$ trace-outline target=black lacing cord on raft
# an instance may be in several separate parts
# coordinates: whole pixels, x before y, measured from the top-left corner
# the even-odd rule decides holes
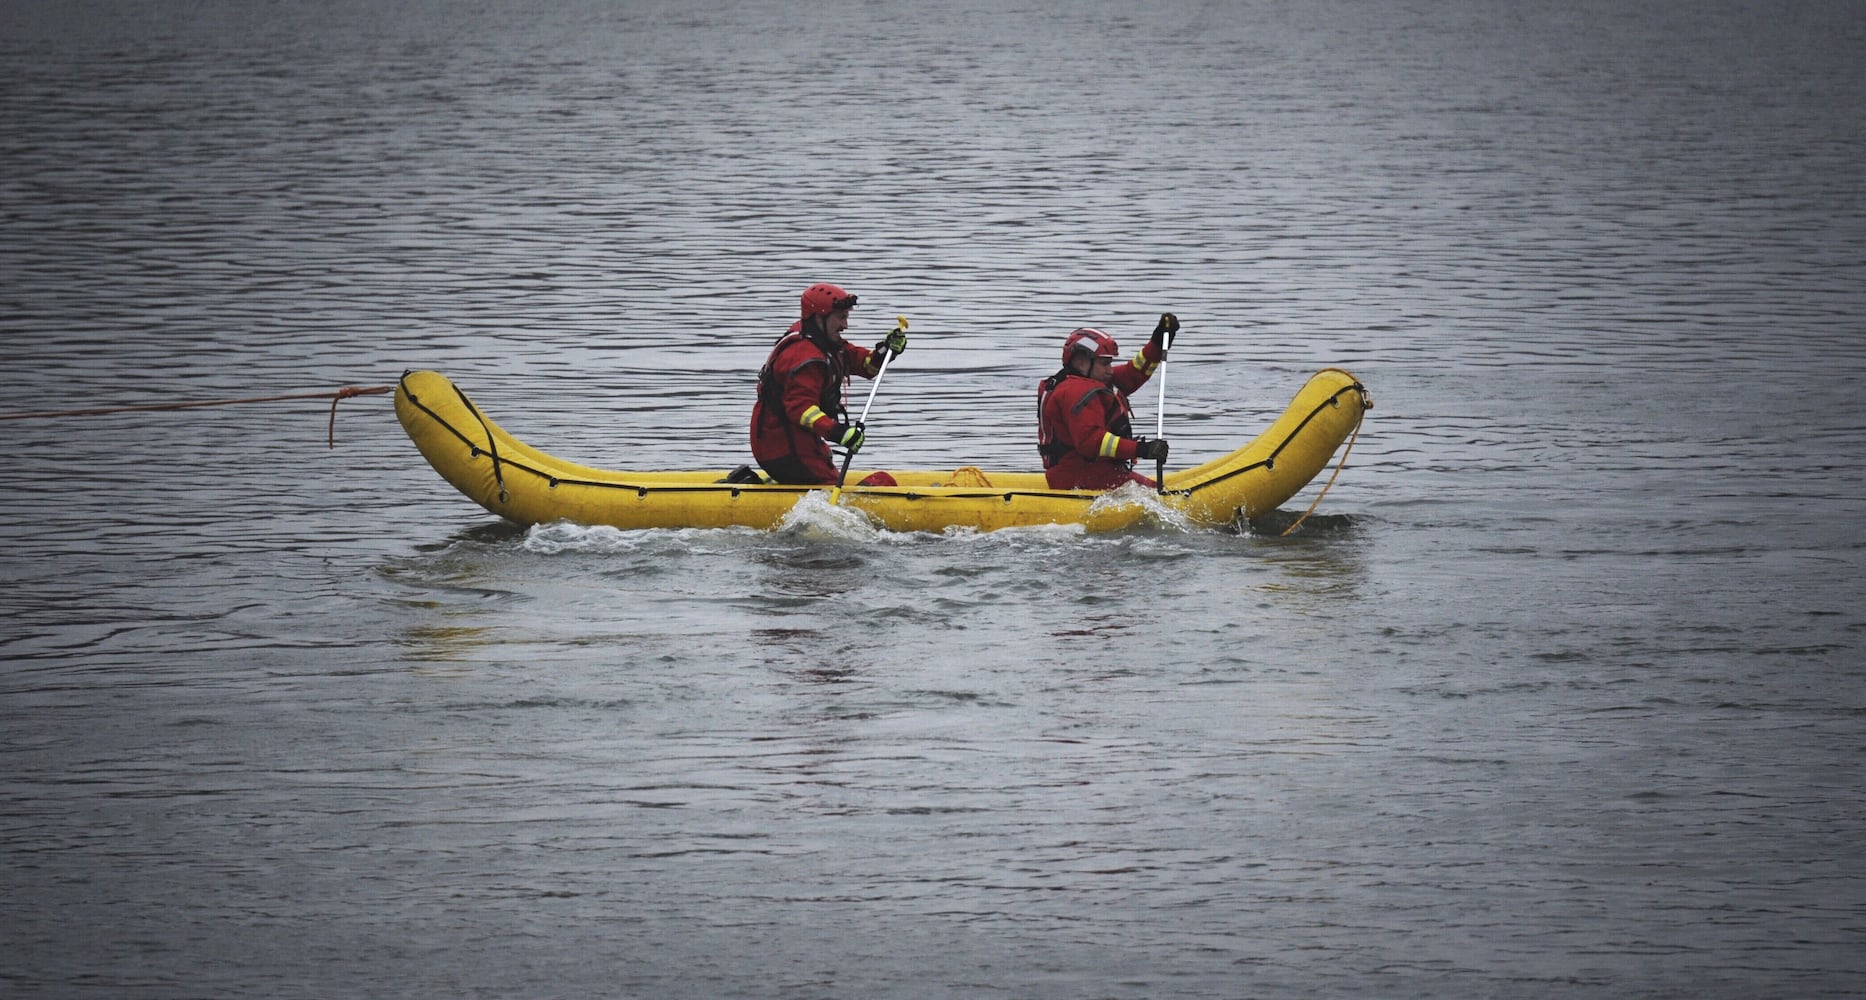
[[[510,502],[510,494],[504,483],[502,472],[502,463],[496,448],[496,442],[483,417],[456,384],[455,391],[460,401],[479,423],[486,436],[487,452],[491,456],[495,481],[499,488],[499,502],[504,503]],[[479,454],[479,449],[474,447],[475,454]]]
[[[472,456],[488,455],[494,463],[495,479],[500,488],[500,502],[509,502],[510,496],[503,480],[502,469],[514,469],[529,473],[545,481],[550,488],[565,484],[614,489],[632,490],[644,497],[652,491],[667,492],[716,492],[720,483],[685,486],[649,486],[558,477],[520,461],[498,455],[494,438],[483,417],[459,387],[450,383],[459,399],[480,425],[487,443],[483,446],[423,403],[406,384],[411,370],[403,373],[400,382],[402,397],[469,448]],[[806,493],[819,487],[796,487],[793,492]],[[740,491],[739,486],[732,486],[731,493],[736,497]]]
[[[728,484],[648,485],[560,478],[516,460],[500,458],[484,419],[458,386],[453,386],[461,401],[480,423],[488,444],[482,447],[421,402],[405,383],[409,372],[404,372],[401,381],[401,394],[414,406],[469,447],[474,455],[487,454],[493,460],[495,478],[500,488],[500,502],[509,502],[509,496],[500,471],[502,466],[527,472],[545,481],[553,489],[562,484],[635,491],[642,498],[653,492],[674,493],[713,493],[725,485],[734,498],[740,494],[742,486]],[[1203,481],[1191,487],[1165,491],[1166,495],[1191,496],[1196,492],[1257,468],[1274,469],[1275,460],[1325,408],[1339,406],[1342,395],[1355,392],[1365,402],[1364,384],[1356,382],[1339,390],[1314,408],[1268,458]],[[1095,500],[1100,494],[1086,495],[1075,491],[1025,490],[1005,492],[988,490],[968,493],[942,493],[939,497],[949,499],[1001,499],[1008,504],[1018,495],[1060,499]],[[779,484],[764,484],[764,491],[779,490],[802,494],[823,488],[815,485],[785,487]],[[901,495],[910,500],[927,499],[928,495],[910,491]]]
[[[1177,490],[1167,490],[1166,494],[1190,495],[1197,490],[1217,484],[1236,476],[1261,468],[1273,471],[1276,459],[1324,409],[1338,407],[1342,396],[1348,393],[1356,393],[1363,403],[1363,413],[1367,407],[1365,388],[1363,384],[1356,382],[1339,390],[1314,408],[1271,453],[1266,459],[1230,471],[1202,482],[1195,486]],[[1360,422],[1357,418],[1357,430]]]
[[[1332,487],[1346,463],[1348,457],[1358,439],[1359,432],[1362,427],[1366,410],[1371,408],[1371,401],[1363,392],[1362,397],[1363,406],[1340,459],[1330,477],[1307,510],[1282,532],[1280,536],[1287,536],[1295,532],[1319,506],[1322,500]]]

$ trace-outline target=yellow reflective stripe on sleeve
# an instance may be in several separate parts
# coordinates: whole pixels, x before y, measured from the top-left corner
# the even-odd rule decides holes
[[[1103,458],[1117,458],[1118,451],[1122,438],[1110,432],[1105,432],[1099,448],[1099,455]]]
[[[1151,375],[1156,365],[1150,363],[1146,356],[1144,344],[1142,349],[1135,355],[1131,362],[1142,374]]]
[[[819,420],[824,419],[828,415],[818,406],[812,405],[802,414],[798,421],[801,426],[807,429],[813,429],[814,424]]]

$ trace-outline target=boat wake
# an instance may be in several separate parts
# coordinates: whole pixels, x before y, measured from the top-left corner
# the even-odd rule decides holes
[[[543,555],[553,555],[569,552],[609,552],[630,550],[639,544],[639,532],[626,532],[612,527],[579,525],[565,521],[531,526],[527,529],[521,547],[526,551]]]
[[[874,539],[884,533],[862,510],[832,503],[829,491],[812,491],[801,498],[782,519],[777,527],[780,532],[794,537],[816,541],[864,541]]]
[[[691,543],[701,538],[718,538],[719,529],[623,529],[558,521],[524,528],[520,547],[535,554],[550,555],[569,553],[627,553],[664,544]],[[828,489],[806,493],[783,517],[775,529],[780,535],[799,540],[818,542],[868,542],[926,537],[886,530],[861,508],[831,502]],[[1185,514],[1161,502],[1156,493],[1137,484],[1127,484],[1097,498],[1090,507],[1091,514],[1137,507],[1143,511],[1139,523],[1154,530],[1170,533],[1192,533],[1201,530]],[[1015,533],[1081,535],[1085,530],[1080,522],[999,530]],[[950,537],[981,534],[977,529],[954,527],[942,533]],[[728,535],[749,529],[728,529]]]
[[[1176,532],[1190,532],[1196,530],[1195,526],[1186,514],[1163,503],[1156,492],[1138,484],[1129,482],[1097,498],[1089,507],[1091,515],[1110,510],[1138,506],[1145,510],[1144,522],[1157,529]]]

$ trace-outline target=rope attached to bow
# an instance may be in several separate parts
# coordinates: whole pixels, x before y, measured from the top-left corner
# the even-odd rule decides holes
[[[0,414],[0,421],[13,420],[109,415],[118,413],[172,411],[197,408],[308,399],[332,399],[328,436],[329,447],[334,448],[334,425],[338,401],[357,396],[390,393],[396,387],[389,385],[364,387],[352,386],[333,391],[287,394],[257,397],[79,409]]]

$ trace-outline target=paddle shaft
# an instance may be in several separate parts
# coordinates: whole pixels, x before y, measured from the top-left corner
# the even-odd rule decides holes
[[[857,422],[865,425],[865,422],[879,387],[880,383],[889,363],[891,363],[893,355],[889,353],[883,360],[871,385],[871,389],[865,402],[860,416]]]
[[[1156,376],[1158,380],[1158,403],[1156,417],[1156,438],[1164,438],[1164,417],[1166,394],[1166,366],[1167,354],[1170,349],[1172,336],[1169,332],[1162,336],[1161,357]],[[1158,493],[1164,495],[1164,470],[1166,459],[1162,456],[1156,460],[1156,488]]]
[[[863,407],[861,415],[856,422],[857,426],[865,427],[865,421],[882,378],[893,356],[885,357],[873,381],[869,395]],[[843,486],[854,455],[854,450],[847,450],[844,456],[837,483],[838,491]]]
[[[887,352],[872,382],[870,392],[863,406],[861,414],[856,423],[865,428],[865,422],[884,374],[895,355],[893,352]],[[854,453],[853,449],[845,452],[837,483],[838,492],[843,487]],[[897,317],[896,332],[903,332],[907,327],[906,317]]]

